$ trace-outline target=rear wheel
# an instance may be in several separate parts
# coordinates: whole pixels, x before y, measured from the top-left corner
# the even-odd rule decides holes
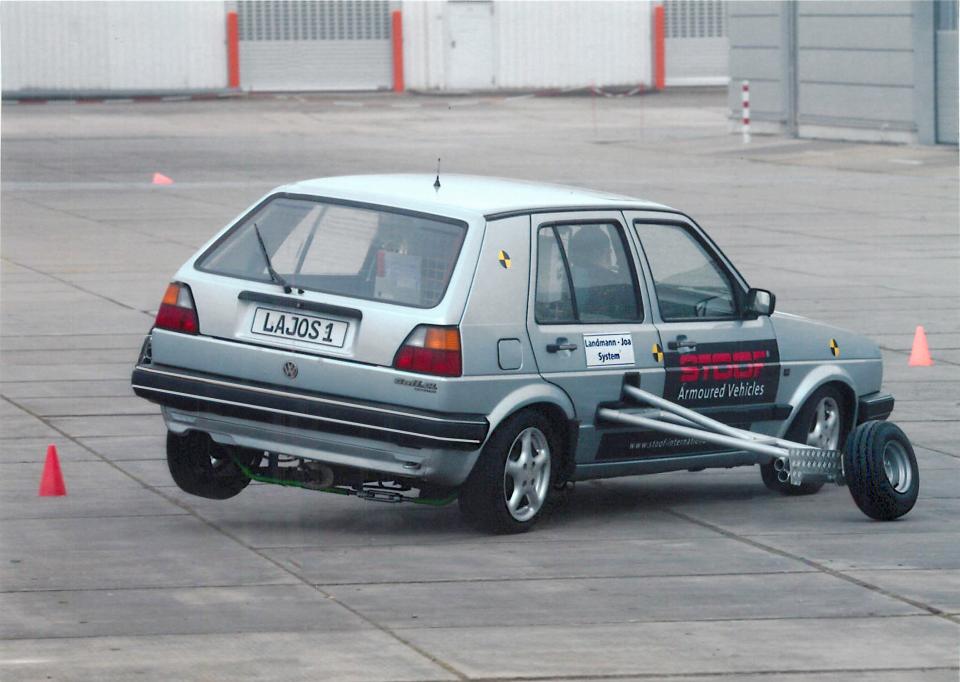
[[[205,433],[191,432],[183,436],[168,432],[167,437],[167,458],[169,470],[174,481],[182,490],[190,494],[211,499],[226,499],[238,495],[251,481],[241,470],[231,455],[232,451],[214,441]],[[251,461],[255,455],[244,451],[242,456]]]
[[[845,439],[848,430],[848,415],[845,414],[843,397],[838,389],[832,386],[822,386],[803,405],[785,436],[786,440],[806,444],[824,450],[838,450]],[[768,489],[788,495],[804,495],[816,493],[824,486],[824,480],[805,480],[798,486],[779,480],[772,462],[760,464],[762,480]]]
[[[553,490],[557,467],[558,442],[550,423],[541,413],[531,410],[520,412],[507,419],[490,437],[468,479],[461,489],[459,500],[461,512],[468,521],[488,531],[499,533],[514,533],[527,531],[542,517]]]

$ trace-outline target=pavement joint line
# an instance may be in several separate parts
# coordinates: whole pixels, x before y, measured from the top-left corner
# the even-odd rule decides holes
[[[158,237],[158,235],[133,229],[129,227],[123,227],[129,223],[114,224],[67,210],[57,206],[53,206],[39,201],[27,199],[22,197],[18,200],[35,207],[61,214],[80,220],[92,223],[99,226],[108,228],[121,233],[130,233],[153,239],[158,239],[159,242],[174,244],[187,247],[194,251],[197,247],[196,246],[167,237]],[[182,199],[188,199],[187,197],[179,196]]]
[[[721,577],[790,575],[811,575],[819,572],[813,569],[805,570],[774,571],[684,574],[677,573],[665,574],[624,574],[602,575],[558,575],[538,577],[512,577],[478,578],[375,581],[365,582],[329,582],[313,583],[318,587],[367,587],[393,585],[415,585],[505,583],[568,581],[589,581],[643,579],[647,580],[681,578],[698,578],[711,579]]]
[[[64,284],[75,289],[119,306],[125,309],[144,314],[148,316],[151,314],[147,311],[138,309],[135,307],[99,293],[77,285],[67,280],[27,265],[15,261],[5,256],[1,259],[35,273],[49,278]]]
[[[83,418],[87,417],[91,418],[112,417],[130,417],[157,416],[162,413],[158,410],[153,412],[97,413],[75,414],[47,414],[37,413],[44,417],[53,419],[68,418]]]
[[[960,459],[960,455],[952,453],[950,453],[934,447],[918,443],[917,445],[922,448],[942,455],[957,459]]]
[[[588,681],[625,680],[643,679],[648,680],[688,679],[692,678],[715,679],[731,678],[735,679],[774,676],[779,678],[813,674],[819,675],[853,674],[899,672],[935,672],[960,670],[957,666],[930,666],[895,668],[891,667],[875,668],[819,668],[801,669],[785,671],[781,669],[759,670],[727,671],[714,672],[710,671],[674,673],[654,673],[644,672],[597,674],[567,674],[563,675],[494,677],[485,676],[468,678],[473,682],[546,682],[554,680]]]
[[[772,554],[797,561],[833,577],[850,583],[884,596],[907,604],[955,624],[960,624],[960,620],[942,610],[915,599],[900,595],[863,580],[856,578],[836,569],[832,569],[818,562],[788,551],[780,549],[738,534],[711,523],[668,507],[665,512],[696,525],[712,530],[721,535]]]
[[[118,519],[141,518],[172,517],[187,516],[188,512],[164,512],[145,514],[113,514],[107,515],[85,514],[80,514],[70,513],[69,515],[57,516],[38,516],[16,517],[0,517],[0,521],[6,524],[12,524],[31,521],[56,521],[68,519]],[[97,460],[87,460],[88,463]]]
[[[78,446],[99,457],[110,466],[151,492],[186,512],[203,524],[251,552],[322,595],[335,604],[432,663],[447,671],[462,681],[470,678],[451,664],[450,664],[401,636],[388,627],[366,616],[337,598],[321,589],[279,561],[265,554],[199,513],[181,501],[126,470],[78,440],[68,433],[5,395],[0,394],[0,398],[31,415],[62,435]]]
[[[74,588],[45,588],[0,590],[0,594],[45,593],[103,592],[147,591],[205,589],[245,588],[256,587],[286,587],[298,585],[302,582],[294,579],[290,582],[279,583],[275,582],[241,583],[236,583],[201,585],[164,585],[142,586],[98,587]]]
[[[759,623],[807,621],[831,621],[842,620],[851,621],[905,619],[928,619],[937,617],[926,613],[911,613],[909,614],[874,614],[854,615],[844,614],[809,616],[774,616],[698,618],[675,618],[644,619],[640,618],[616,620],[565,620],[561,625],[578,627],[589,626],[695,623]],[[528,629],[532,627],[553,627],[559,624],[539,623],[521,623],[513,624],[480,624],[466,625],[450,624],[426,625],[413,623],[394,627],[400,630],[457,630]]]

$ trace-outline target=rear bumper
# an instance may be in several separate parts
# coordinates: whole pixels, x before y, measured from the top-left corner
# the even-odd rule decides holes
[[[308,431],[335,434],[396,444],[406,448],[423,448],[471,451],[479,449],[486,437],[490,425],[484,415],[438,413],[392,405],[360,401],[312,392],[294,391],[171,367],[151,364],[136,366],[131,377],[135,394],[165,407],[190,412],[197,412]]]
[[[858,424],[870,420],[884,420],[892,413],[894,406],[894,400],[893,395],[877,392],[860,397],[858,403]]]

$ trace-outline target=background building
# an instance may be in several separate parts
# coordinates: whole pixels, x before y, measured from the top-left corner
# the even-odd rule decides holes
[[[369,91],[403,89],[430,92],[569,90],[586,88],[635,90],[653,87],[664,70],[666,86],[728,84],[732,117],[740,119],[740,81],[750,80],[753,130],[854,140],[957,143],[957,0],[791,0],[754,2],[714,0],[557,0],[548,2],[488,0],[308,0],[28,2],[0,1],[2,87],[4,98],[109,96],[220,91]]]
[[[807,137],[893,142],[958,143],[958,83],[957,0],[916,1],[852,0],[837,2],[790,0],[783,2],[734,2],[729,4],[730,75],[729,102],[734,117],[739,120],[741,80],[750,82],[751,124],[755,130],[785,132]]]
[[[405,88],[423,91],[461,91],[647,87],[654,85],[655,40],[653,14],[656,4],[645,0],[611,1],[560,0],[548,2],[472,0],[435,2],[371,0],[261,0],[172,2],[72,2],[0,2],[3,92],[6,97],[103,95],[218,90],[236,87],[246,91],[392,90],[395,62],[402,59]],[[664,23],[667,85],[721,85],[728,82],[724,0],[666,0]],[[402,22],[395,28],[393,14],[399,12]]]

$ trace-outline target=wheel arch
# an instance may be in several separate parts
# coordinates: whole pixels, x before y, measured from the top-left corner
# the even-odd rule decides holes
[[[791,415],[782,425],[780,435],[786,434],[793,425],[803,406],[816,391],[825,386],[829,386],[837,389],[843,400],[843,406],[845,417],[845,429],[849,433],[856,424],[857,394],[851,377],[839,367],[831,366],[818,368],[809,374],[794,392],[789,401],[792,408]]]
[[[487,438],[507,419],[524,410],[534,410],[546,417],[555,428],[555,434],[560,442],[561,455],[559,480],[566,480],[572,474],[579,431],[579,423],[575,418],[574,406],[567,394],[554,385],[545,382],[541,384],[527,385],[507,395],[489,414],[490,428]]]

